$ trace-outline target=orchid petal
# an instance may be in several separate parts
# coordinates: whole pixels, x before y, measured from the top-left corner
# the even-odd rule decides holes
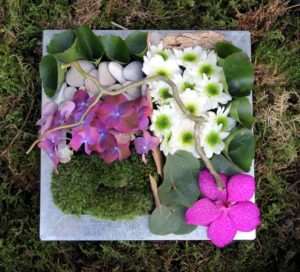
[[[118,152],[117,148],[113,147],[113,148],[108,149],[102,153],[101,152],[100,156],[106,163],[110,163],[118,159]]]
[[[122,94],[118,94],[120,95],[110,96],[106,96],[104,99],[104,103],[107,104],[113,104],[118,105],[124,102],[127,102],[128,101],[126,97]]]
[[[80,89],[76,91],[73,96],[73,100],[76,104],[79,103],[87,101],[89,99],[89,95],[88,94],[85,90]]]
[[[42,115],[43,117],[46,116],[54,115],[58,109],[58,107],[57,103],[50,101],[51,102],[47,102],[43,107],[42,111]]]
[[[65,101],[60,107],[60,112],[63,117],[67,119],[75,108],[75,103],[72,101]]]
[[[260,211],[256,204],[253,203],[249,201],[244,201],[246,202],[239,202],[229,208],[229,215],[239,231],[244,231],[246,232],[254,230],[260,223]]]
[[[83,137],[77,134],[78,135],[74,135],[71,140],[69,144],[69,145],[73,150],[77,151],[79,149],[83,142]]]
[[[220,207],[216,205],[210,200],[206,198],[203,198],[195,203],[192,207],[188,208],[186,213],[185,216],[186,223],[189,224],[200,225],[207,226],[219,217],[221,213],[221,211]]]
[[[255,189],[255,183],[254,179],[251,175],[245,174],[237,174],[230,178],[230,179],[227,185],[228,201],[229,202],[234,202],[247,201],[253,196]]]
[[[235,235],[236,235],[237,229],[235,225],[231,219],[229,217],[226,211],[223,211],[221,215],[213,222],[211,224],[208,229],[208,237],[211,239],[212,243],[219,247],[223,247],[231,243]]]
[[[137,137],[136,139],[135,137],[134,143],[135,149],[138,154],[143,154],[148,153],[146,142],[144,138],[142,137]]]
[[[122,160],[124,160],[130,157],[131,153],[129,147],[129,143],[127,144],[119,145],[118,152],[119,152],[118,156],[119,154],[119,158],[120,162]]]

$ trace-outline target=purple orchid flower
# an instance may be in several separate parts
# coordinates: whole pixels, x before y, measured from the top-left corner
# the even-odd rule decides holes
[[[72,101],[67,101],[63,102],[63,103],[59,105],[59,109],[60,113],[63,118],[68,119],[72,113],[76,106],[76,104]]]
[[[143,96],[142,96],[132,101],[134,104],[134,106],[136,109],[138,117],[139,125],[137,126],[140,128],[138,129],[143,131],[148,129],[149,125],[149,115],[150,117],[153,111],[147,99]]]
[[[85,154],[90,154],[93,150],[93,146],[97,143],[99,138],[99,134],[97,128],[93,127],[77,127],[72,130],[72,138],[69,144],[72,149],[76,151],[80,148],[81,145],[84,144]]]
[[[104,101],[99,107],[97,111],[97,115],[100,120],[104,123],[109,124],[110,128],[112,128],[125,133],[135,133],[138,129],[138,116],[136,111],[131,102],[126,99],[126,97],[121,94],[116,96],[109,96],[105,97]]]
[[[249,201],[253,195],[255,190],[255,182],[252,176],[245,174],[238,174],[231,177],[227,183],[227,176],[222,175],[222,181],[225,186],[225,190],[220,190],[217,186],[215,180],[208,170],[206,169],[200,172],[199,181],[200,190],[204,195],[205,197],[196,202],[192,207],[187,210],[185,217],[187,224],[192,224],[197,225],[208,226],[208,236],[215,245],[219,247],[223,247],[232,242],[238,230],[246,232],[254,230],[260,223],[260,213],[259,209],[255,203]]]
[[[44,134],[51,126],[52,125],[52,121],[58,109],[58,105],[54,102],[51,102],[53,101],[47,103],[43,106],[42,113],[42,117],[41,119],[37,121],[37,125],[41,126],[40,132],[39,130],[40,135]]]
[[[148,131],[144,131],[143,133],[143,137],[139,137],[135,138],[134,143],[135,148],[137,153],[140,154],[146,154],[151,150],[152,150],[158,146],[160,141],[159,140],[157,137],[153,137]]]

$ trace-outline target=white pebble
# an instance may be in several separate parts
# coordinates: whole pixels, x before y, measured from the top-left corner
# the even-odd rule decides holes
[[[118,82],[122,84],[123,83],[126,81],[123,76],[122,73],[123,75],[123,66],[116,62],[110,62],[108,65],[108,69],[112,75]]]
[[[116,80],[109,71],[108,68],[108,62],[103,62],[99,64],[98,71],[98,77],[100,84],[105,85],[103,86],[108,86],[113,85],[116,81]]]
[[[66,80],[67,84],[73,87],[79,87],[84,84],[84,77],[79,73],[75,67],[71,67],[67,73],[66,76]],[[95,67],[93,64],[87,61],[81,60],[82,61],[78,61],[81,68],[87,73],[88,73],[94,69]]]
[[[141,80],[144,76],[143,72],[142,71],[142,63],[138,61],[136,61],[129,63],[125,68],[124,66],[123,73],[123,77],[128,81],[136,81]]]

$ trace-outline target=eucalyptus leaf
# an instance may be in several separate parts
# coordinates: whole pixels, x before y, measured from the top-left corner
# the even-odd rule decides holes
[[[188,224],[186,223],[185,219],[185,215],[187,208],[178,206],[180,207],[177,207],[176,212],[178,215],[181,221],[181,222],[180,226],[178,230],[174,232],[174,234],[181,235],[187,234],[190,233],[196,229],[197,227],[196,225]]]
[[[223,155],[222,154],[218,155],[215,154],[210,160],[214,167],[217,171],[224,174],[228,176],[230,176],[234,175],[238,173],[242,173],[244,171],[239,168],[232,162],[229,160]]]
[[[217,42],[215,45],[215,49],[218,56],[219,57],[222,59],[224,59],[230,55],[237,52],[239,52],[243,51],[239,48],[233,45],[231,42],[225,40],[223,41]]]
[[[76,38],[72,46],[66,50],[60,53],[56,53],[55,56],[57,59],[63,62],[68,63],[73,61],[80,60],[86,58],[79,52],[78,45],[78,39]]]
[[[251,164],[254,157],[255,149],[255,143],[253,134],[251,130],[245,128],[241,128],[234,131],[229,137],[225,139],[225,148],[223,151],[228,159],[229,159],[240,168],[246,172],[250,171]]]
[[[54,34],[50,42],[47,46],[47,52],[50,54],[54,54],[63,52],[71,47],[73,43],[75,38],[75,34],[73,30],[70,29],[59,33]]]
[[[245,96],[249,95],[252,88],[253,88],[254,76],[254,70],[250,62],[248,57],[245,53],[241,52],[237,52],[232,54],[225,58],[223,68],[228,86],[229,92],[232,96]]]
[[[177,213],[176,213],[174,208],[170,208],[163,205],[160,206],[161,210],[158,209],[160,208],[155,208],[151,215],[150,216],[149,222],[149,226],[151,233],[158,235],[165,235],[176,232],[179,228],[181,225],[181,220]]]
[[[244,97],[240,97],[235,99],[234,99],[231,104],[230,112],[230,116],[237,121],[243,125],[248,128],[250,128],[252,127],[253,119],[253,114],[252,107],[248,98]]]
[[[128,48],[131,54],[132,55],[141,58],[144,56],[147,49],[147,41],[148,33],[146,32],[142,32],[136,31],[129,35],[128,36],[125,40],[126,45]]]
[[[40,75],[43,85],[44,90],[47,96],[51,97],[55,95],[55,94],[58,88],[59,89],[62,84],[64,80],[64,77],[66,70],[61,68],[61,63],[52,55],[48,55],[43,57],[39,65],[39,69]]]
[[[76,27],[75,32],[78,40],[77,45],[79,53],[84,56],[87,60],[95,61],[101,58],[102,58],[104,51],[103,47],[101,43],[97,37],[89,27],[85,26],[81,26],[77,28]]]
[[[121,64],[126,64],[130,62],[130,54],[128,49],[125,43],[119,36],[112,35],[109,35],[105,36],[100,36],[98,37],[102,44],[103,45],[105,54],[108,59],[115,61]]]

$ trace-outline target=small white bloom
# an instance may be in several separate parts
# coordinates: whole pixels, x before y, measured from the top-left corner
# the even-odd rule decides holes
[[[179,92],[181,92],[181,93],[187,90],[200,90],[199,79],[195,77],[190,75],[188,72],[188,70],[185,70],[183,74],[184,75],[178,74],[173,75],[172,79],[178,88]]]
[[[152,123],[150,127],[150,130],[154,131],[154,134],[160,138],[160,139],[169,132],[174,124],[174,111],[171,107],[170,105],[162,105],[156,110],[154,110],[151,119],[152,119]]]
[[[174,74],[182,72],[175,60],[171,59],[169,59],[165,61],[161,55],[155,55],[151,58],[147,58],[149,57],[144,56],[143,72],[147,75],[149,76],[154,75],[159,75],[164,76],[170,78],[171,78]]]
[[[57,147],[55,151],[58,158],[59,158],[60,162],[64,164],[68,163],[71,159],[71,157],[73,154],[73,150],[65,143],[60,143]]]
[[[173,146],[171,141],[172,135],[172,131],[168,131],[161,143],[160,146],[160,150],[163,151],[164,155],[167,156],[169,154],[174,154],[176,151],[175,147]]]
[[[157,81],[159,82],[153,82],[151,85],[151,96],[153,97],[153,101],[156,102],[157,102],[161,105],[166,104],[168,104],[173,97],[173,94],[172,89],[169,85],[162,81]]]
[[[224,139],[230,134],[227,132],[222,132],[221,129],[221,125],[213,124],[207,122],[201,132],[201,146],[202,146],[207,157],[210,158],[215,154],[220,154],[224,148],[225,146],[223,139]]]
[[[202,54],[204,50],[199,46],[195,46],[194,48],[190,47],[189,48],[185,48],[182,50],[181,50],[174,48],[173,51],[178,60],[178,64],[183,66],[186,67],[198,63],[202,57]]]
[[[150,59],[154,56],[156,55],[160,55],[165,61],[171,58],[173,58],[175,57],[173,53],[170,49],[165,49],[164,50],[163,45],[161,41],[158,45],[150,45],[150,49],[148,50],[146,54],[148,59]]]
[[[234,119],[228,116],[230,109],[230,107],[228,107],[225,111],[225,107],[220,107],[217,109],[217,113],[213,112],[212,111],[208,112],[208,122],[214,123],[218,125],[221,125],[221,130],[224,131],[229,131],[234,127],[236,123]]]

